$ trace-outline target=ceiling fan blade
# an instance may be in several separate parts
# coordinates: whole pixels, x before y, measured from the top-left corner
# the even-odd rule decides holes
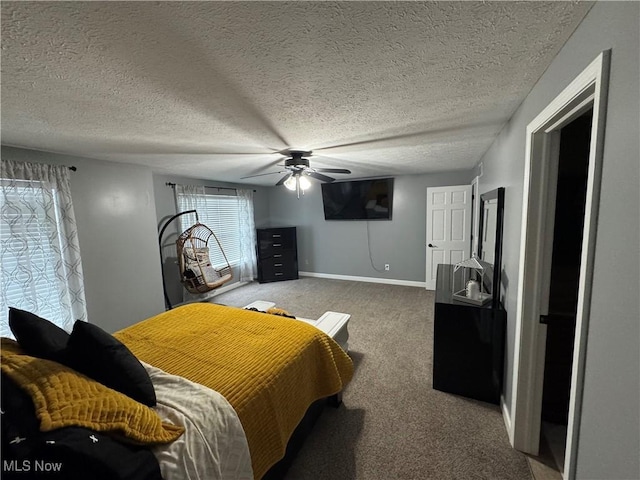
[[[307,175],[318,180],[325,182],[331,182],[335,181],[335,178],[330,177],[316,172],[310,171],[306,172],[306,176]]]
[[[279,186],[283,184],[284,184],[285,181],[293,175],[290,173],[286,175],[277,182],[275,186]]]
[[[239,178],[244,179],[250,178],[262,176],[275,174],[282,173],[282,171],[277,171],[279,172],[274,172],[259,174],[247,176],[241,177]]]
[[[314,170],[318,172],[334,173],[347,174],[351,174],[351,171],[347,169],[343,169],[325,168],[315,168]]]

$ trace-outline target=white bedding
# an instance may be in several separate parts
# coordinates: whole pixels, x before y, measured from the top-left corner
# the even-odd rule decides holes
[[[245,434],[236,412],[223,396],[215,391],[181,377],[169,374],[153,366],[142,363],[149,374],[156,391],[157,403],[155,410],[164,421],[185,427],[185,432],[178,440],[166,445],[155,446],[152,450],[159,462],[163,480],[253,480],[253,475],[249,450]]]

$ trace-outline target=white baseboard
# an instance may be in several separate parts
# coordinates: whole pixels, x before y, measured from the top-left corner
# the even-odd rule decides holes
[[[515,445],[514,444],[514,434],[509,410],[508,409],[503,395],[501,395],[500,404],[503,416],[503,420],[505,424],[511,446]]]
[[[246,285],[251,282],[238,281],[225,286],[221,287],[217,289],[212,293],[211,297],[214,297],[218,295],[229,291],[242,286]]]
[[[300,271],[298,275],[303,276],[332,279],[364,282],[408,286],[415,287],[426,288],[426,283],[424,282],[393,279],[358,276],[342,275]]]
[[[215,290],[210,293],[204,294],[195,298],[172,305],[173,308],[193,303],[204,302],[208,301],[212,299],[218,295],[229,291],[247,284],[251,282],[238,281],[225,286],[219,288]]]

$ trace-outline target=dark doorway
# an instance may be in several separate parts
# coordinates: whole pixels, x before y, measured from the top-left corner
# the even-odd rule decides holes
[[[561,129],[555,215],[548,315],[546,319],[547,333],[542,408],[542,441],[551,449],[559,470],[563,469],[568,418],[579,281],[582,247],[592,119],[592,109]]]

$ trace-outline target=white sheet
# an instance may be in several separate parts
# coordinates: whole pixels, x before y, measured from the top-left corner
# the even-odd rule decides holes
[[[177,440],[169,444],[153,447],[152,450],[159,462],[163,480],[253,480],[253,475],[249,450],[245,434],[236,412],[223,396],[215,391],[181,377],[169,374],[143,362],[145,368],[149,374],[156,391],[157,403],[155,409],[161,418],[171,423],[185,427],[185,433]]]

